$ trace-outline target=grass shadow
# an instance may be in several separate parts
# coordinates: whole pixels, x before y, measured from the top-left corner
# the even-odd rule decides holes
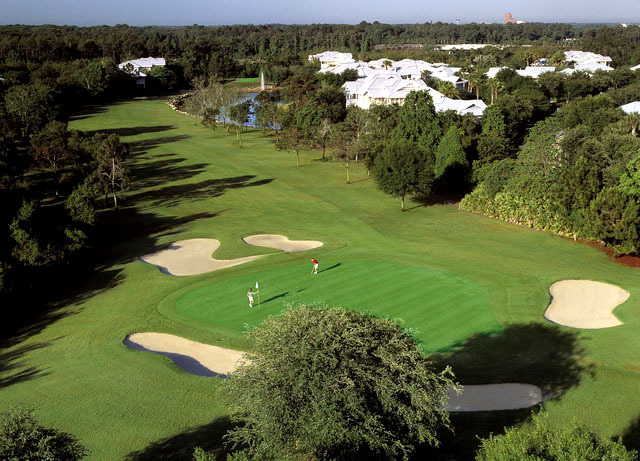
[[[319,271],[318,273],[320,273],[334,269],[342,265],[340,264],[342,263],[337,263],[332,266],[326,268]]]
[[[581,360],[585,353],[578,332],[550,324],[534,323],[508,325],[498,334],[484,333],[477,334],[454,346],[451,351],[445,351],[430,357],[438,369],[450,365],[461,384],[481,384],[515,382],[534,384],[542,388],[545,399],[559,399],[570,389],[580,384],[583,374],[592,374],[592,366],[582,364]]]
[[[290,293],[287,291],[271,297],[261,302],[261,304],[264,304],[275,300],[281,298],[285,297]]]
[[[624,445],[629,449],[636,450],[640,452],[640,416],[638,416],[624,432],[621,436],[623,440]],[[617,440],[619,438],[614,436],[613,440]]]
[[[579,334],[575,331],[549,324],[529,323],[508,325],[499,334],[483,333],[477,334],[454,346],[449,350],[440,352],[430,357],[436,369],[440,370],[450,365],[457,380],[462,384],[521,383],[533,384],[541,387],[545,401],[559,399],[570,389],[579,385],[583,376],[593,374],[592,366],[583,364],[582,359],[585,353]],[[520,424],[529,419],[534,408],[520,410],[464,413],[450,413],[454,434],[443,432],[439,448],[423,447],[423,459],[473,459],[479,444],[478,437],[486,437],[491,433],[502,433],[504,427]]]
[[[105,129],[87,131],[83,132],[88,135],[92,136],[99,133],[110,134],[115,134],[121,137],[133,136],[141,134],[150,133],[154,133],[166,131],[171,130],[176,128],[171,125],[157,125],[155,126],[144,126],[128,127]]]
[[[142,201],[146,201],[152,206],[174,206],[182,203],[218,197],[224,194],[227,190],[265,185],[270,183],[274,180],[270,178],[252,181],[255,176],[251,175],[240,176],[207,180],[197,183],[170,185],[162,188],[144,191],[128,195],[126,200],[132,200],[136,202]]]
[[[49,374],[36,367],[31,367],[23,368],[23,364],[22,360],[24,356],[30,352],[47,347],[52,344],[53,340],[48,341],[18,346],[10,350],[6,349],[0,349],[0,378],[0,389],[19,383],[40,377],[45,376]],[[4,346],[11,346],[10,341],[2,345]]]
[[[216,419],[209,424],[190,429],[186,431],[152,443],[144,449],[134,452],[128,454],[125,459],[133,461],[178,460],[192,460],[194,448],[198,446],[203,448],[206,451],[211,451],[215,454],[215,459],[225,459],[227,452],[224,447],[223,437],[226,432],[234,426],[228,417],[222,417]]]

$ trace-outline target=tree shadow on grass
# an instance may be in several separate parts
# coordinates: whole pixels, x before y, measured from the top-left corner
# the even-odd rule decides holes
[[[631,424],[624,432],[621,437],[622,437],[624,445],[629,449],[636,450],[640,452],[640,416],[634,420]],[[614,436],[613,440],[617,440],[619,438]]]
[[[48,373],[36,367],[29,367],[25,368],[22,360],[25,355],[32,351],[47,347],[52,344],[54,340],[18,346],[10,350],[3,348],[10,345],[10,342],[5,342],[0,350],[0,389],[22,382],[47,375]]]
[[[445,351],[430,357],[438,371],[449,365],[453,370],[456,380],[463,384],[520,383],[534,384],[541,387],[545,401],[559,399],[569,390],[579,385],[584,375],[593,374],[592,366],[584,364],[582,360],[585,352],[579,335],[576,331],[549,324],[530,323],[508,325],[500,332],[495,334],[483,333],[477,334]],[[491,433],[502,433],[504,427],[522,423],[529,418],[534,408],[510,411],[451,413],[452,426],[455,432],[455,436],[442,432],[442,445],[439,449],[424,448],[431,459],[472,459],[478,445],[477,437],[486,437]]]
[[[240,176],[207,180],[196,183],[174,185],[170,185],[162,188],[145,191],[129,195],[126,199],[136,201],[146,201],[153,206],[174,206],[182,203],[222,196],[228,189],[234,189],[259,186],[268,184],[274,180],[269,178],[253,181],[254,175],[244,175]]]
[[[479,384],[517,382],[533,384],[542,388],[546,399],[558,399],[570,389],[580,384],[583,374],[592,374],[592,366],[583,364],[581,360],[585,351],[581,344],[579,335],[573,330],[549,324],[535,323],[507,325],[501,332],[495,334],[483,333],[477,334],[454,346],[452,350],[430,356],[438,369],[450,364],[459,382],[466,384]]]
[[[132,136],[148,133],[154,133],[166,131],[171,130],[176,128],[171,125],[157,125],[155,126],[145,126],[127,127],[107,129],[103,129],[88,131],[83,132],[90,136],[100,133],[109,134],[115,134],[121,137]]]
[[[187,135],[176,135],[174,136],[168,136],[137,141],[127,143],[129,146],[129,150],[131,157],[135,158],[151,150],[161,145],[182,141],[190,137]]]
[[[203,448],[206,451],[211,451],[215,454],[215,459],[225,459],[227,452],[224,447],[223,437],[226,432],[234,426],[228,417],[221,417],[204,426],[197,427],[161,440],[152,443],[144,449],[134,452],[128,454],[125,459],[133,461],[178,460],[192,460],[194,448],[198,446]]]

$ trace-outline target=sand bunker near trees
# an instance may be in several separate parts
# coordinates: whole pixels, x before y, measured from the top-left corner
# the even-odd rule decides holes
[[[170,358],[178,367],[187,372],[195,375],[207,377],[220,377],[225,378],[243,362],[243,352],[200,343],[170,334],[150,332],[131,334],[125,338],[124,343],[129,348],[140,351],[152,352]],[[459,396],[453,389],[449,393],[449,401],[446,407],[447,411],[458,412],[506,410],[525,408],[538,404],[542,401],[542,394],[539,388],[530,384],[512,383],[504,384],[472,385],[464,386]]]
[[[220,242],[215,239],[198,238],[173,242],[167,249],[140,257],[141,261],[157,266],[162,272],[168,275],[181,276],[196,275],[226,268],[249,262],[261,257],[262,255],[251,256],[227,260],[219,260],[212,257],[212,253],[219,248]],[[267,234],[244,237],[243,241],[251,245],[278,249],[287,252],[304,251],[322,246],[323,242],[302,240],[292,241],[283,235]]]
[[[585,280],[564,280],[552,284],[549,289],[551,300],[549,305],[544,314],[545,318],[554,323],[568,327],[588,329],[595,329],[613,327],[623,324],[613,315],[613,310],[629,298],[628,292],[614,285],[600,282]]]
[[[150,332],[131,334],[125,338],[124,343],[127,347],[135,350],[151,352],[168,357],[179,367],[186,372],[200,376],[211,377],[224,377],[233,371],[242,360],[243,352],[200,343],[170,334]]]
[[[501,383],[499,384],[464,385],[459,395],[453,390],[449,390],[449,401],[445,408],[449,411],[454,412],[489,411],[522,409],[527,408],[542,402],[542,393],[540,388],[534,385],[519,383]]]

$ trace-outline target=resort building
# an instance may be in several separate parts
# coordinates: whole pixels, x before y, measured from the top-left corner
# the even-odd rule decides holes
[[[417,80],[405,79],[397,75],[381,75],[377,74],[351,82],[347,82],[343,85],[347,106],[356,105],[363,109],[369,109],[371,105],[382,104],[395,104],[402,105],[408,94],[413,91],[428,91],[433,100],[436,111],[441,112],[449,110],[453,110],[462,115],[469,113],[477,117],[481,117],[484,110],[488,106],[481,100],[459,100],[448,98],[441,93],[427,86],[423,80]]]
[[[351,53],[345,53],[333,51],[327,51],[314,55],[309,55],[308,60],[312,62],[317,60],[321,65],[321,69],[336,66],[343,64],[355,63]]]
[[[118,68],[124,72],[128,73],[137,77],[136,84],[144,88],[146,85],[146,79],[147,73],[154,67],[161,66],[165,66],[166,62],[164,58],[159,58],[147,57],[123,62],[118,65]]]

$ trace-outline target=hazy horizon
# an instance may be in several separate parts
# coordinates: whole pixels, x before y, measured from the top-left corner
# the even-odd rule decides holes
[[[155,25],[172,26],[183,26],[196,24],[209,26],[259,24],[357,24],[362,21],[392,24],[419,24],[431,22],[459,23],[502,23],[503,15],[510,11],[515,19],[528,22],[601,24],[640,23],[640,0],[621,0],[609,5],[597,0],[540,0],[534,4],[520,1],[490,0],[481,3],[465,0],[455,3],[442,0],[436,0],[429,4],[417,4],[408,0],[398,0],[392,3],[381,0],[372,0],[364,8],[362,3],[337,0],[311,1],[305,4],[294,0],[267,1],[246,0],[240,4],[227,0],[220,0],[214,3],[209,0],[184,0],[179,3],[167,0],[141,0],[134,2],[115,0],[108,2],[93,0],[3,0],[3,11],[0,24],[5,25],[15,24],[40,25],[44,24],[86,26],[126,24],[133,26]]]

